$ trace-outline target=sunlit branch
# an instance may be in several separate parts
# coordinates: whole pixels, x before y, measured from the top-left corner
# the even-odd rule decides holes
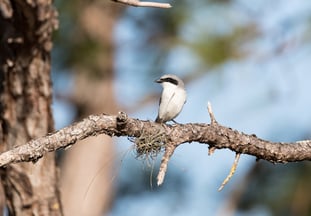
[[[137,7],[146,7],[163,8],[171,8],[172,6],[168,3],[149,2],[142,2],[138,0],[111,0],[113,1],[124,4]]]
[[[169,158],[173,155],[175,148],[184,143],[190,143],[195,142],[209,145],[210,153],[218,149],[227,148],[239,154],[246,154],[255,156],[257,160],[262,159],[274,163],[282,163],[302,161],[304,160],[311,161],[311,140],[298,141],[290,143],[266,141],[256,137],[256,135],[248,135],[233,129],[218,124],[213,115],[210,106],[209,112],[212,119],[212,124],[195,123],[169,125],[156,123],[152,121],[145,121],[128,117],[124,112],[120,112],[117,116],[103,114],[97,115],[91,115],[81,121],[59,130],[40,138],[32,140],[25,144],[0,154],[0,168],[11,163],[26,162],[35,162],[49,152],[55,151],[61,148],[66,148],[85,138],[101,134],[105,134],[111,136],[123,136],[139,138],[140,137],[154,137],[159,140],[150,141],[153,143],[163,143],[162,147],[165,151],[162,160],[158,177],[158,185],[162,184],[168,166]],[[154,135],[161,133],[161,136]]]
[[[239,160],[241,154],[240,153],[236,153],[235,159],[233,164],[228,175],[223,182],[219,188],[218,191],[221,191],[224,187],[227,184],[234,174],[237,168],[237,167]]]

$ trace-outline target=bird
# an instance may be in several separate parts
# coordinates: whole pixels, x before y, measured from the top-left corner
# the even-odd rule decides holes
[[[181,111],[186,101],[187,95],[184,85],[183,81],[178,77],[176,75],[170,74],[166,74],[159,78],[160,79],[155,80],[156,83],[160,83],[162,85],[163,89],[159,104],[158,116],[157,117],[155,121],[155,122],[160,123],[164,123],[168,121],[172,121],[176,123],[174,120]]]

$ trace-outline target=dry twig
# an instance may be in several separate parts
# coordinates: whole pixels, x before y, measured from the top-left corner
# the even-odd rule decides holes
[[[173,7],[168,3],[164,3],[152,2],[142,2],[138,0],[111,0],[113,1],[124,4],[137,7],[148,7],[161,8],[165,8],[165,9]]]
[[[207,109],[208,107],[208,112],[210,116],[211,122],[211,124],[217,124],[217,122],[213,113],[211,104],[212,103],[208,102],[208,105]]]
[[[221,191],[224,187],[229,181],[234,174],[236,170],[239,160],[240,156],[240,153],[236,153],[235,159],[233,164],[228,175],[219,188],[218,191]]]

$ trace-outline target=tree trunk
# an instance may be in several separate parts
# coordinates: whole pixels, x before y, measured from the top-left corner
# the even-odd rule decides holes
[[[21,0],[11,1],[5,0],[0,2],[0,42],[1,40],[0,69],[0,137],[1,141],[0,150],[2,152],[25,143],[31,139],[42,136],[53,130],[53,122],[51,106],[52,96],[50,69],[50,52],[52,48],[51,35],[54,29],[57,28],[57,14],[49,0],[40,0],[27,1]],[[14,164],[6,167],[1,170],[1,178],[5,193],[6,201],[10,215],[62,215],[61,207],[57,185],[57,171],[55,163],[55,153],[49,153],[35,163],[26,163]]]
[[[113,28],[122,10],[118,5],[103,1],[94,1],[86,4],[82,2],[78,12],[78,19],[75,25],[79,25],[81,29],[77,34],[87,35],[86,40],[97,44],[96,48],[91,55],[93,61],[88,65],[83,65],[82,60],[75,63],[74,66],[75,73],[73,98],[78,111],[78,119],[94,113],[117,113],[114,88],[114,64],[113,60],[114,56]],[[116,173],[114,165],[115,153],[115,149],[111,137],[105,135],[101,135],[81,141],[76,145],[66,151],[64,161],[62,165],[62,177],[61,182],[62,188],[62,199],[64,206],[64,211],[65,215],[101,215],[106,213],[110,210],[114,195],[113,179]],[[85,41],[80,38],[80,44],[76,46],[81,46]],[[89,56],[81,55],[81,58],[90,58]]]

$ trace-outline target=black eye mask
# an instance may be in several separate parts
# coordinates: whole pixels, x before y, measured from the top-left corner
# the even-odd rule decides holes
[[[167,82],[171,83],[175,85],[178,85],[178,80],[171,78],[164,78],[160,80],[163,82]]]

